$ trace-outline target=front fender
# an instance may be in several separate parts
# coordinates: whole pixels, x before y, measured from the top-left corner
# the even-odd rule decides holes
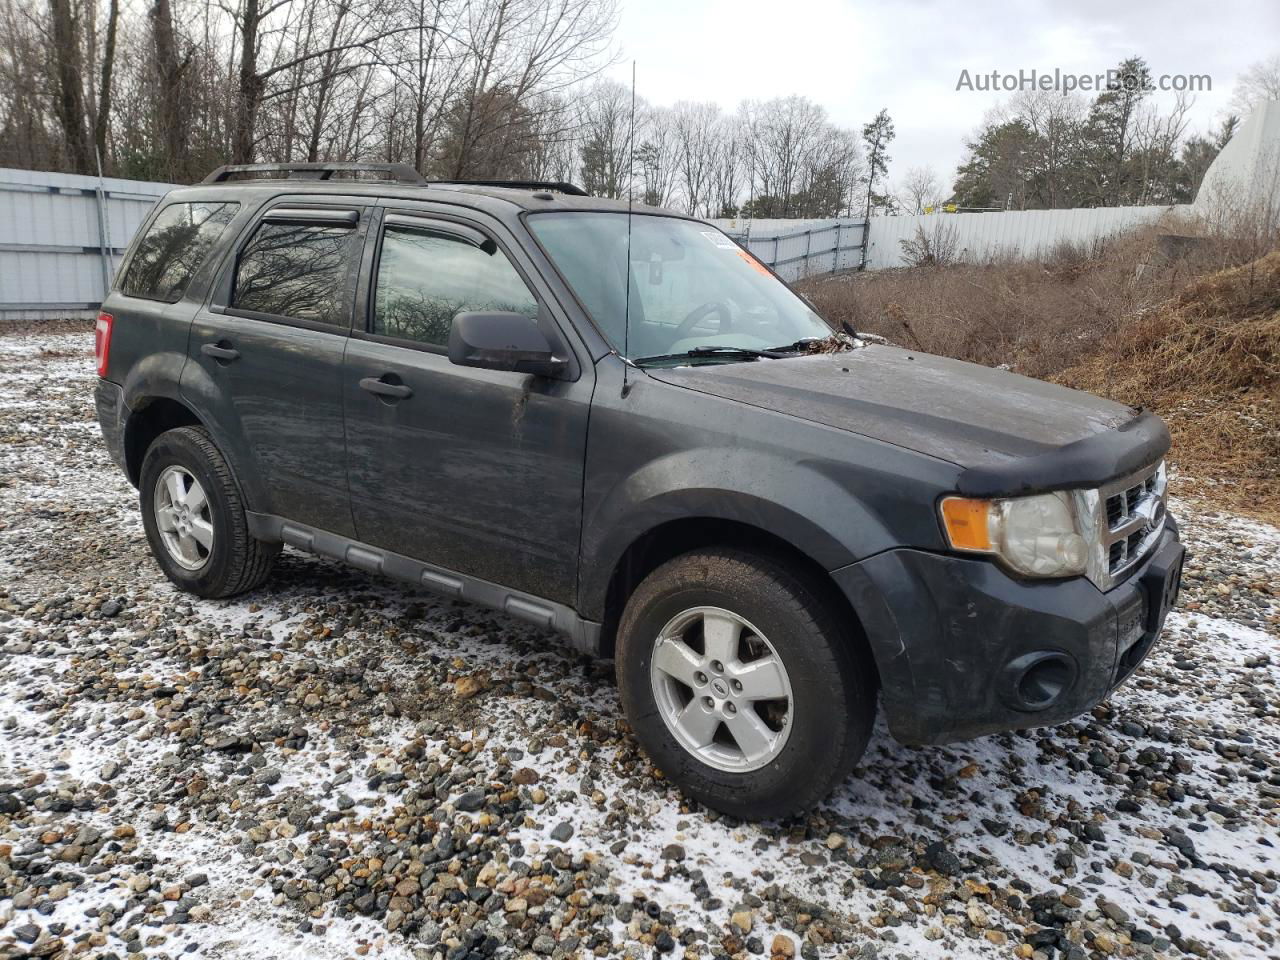
[[[737,522],[763,531],[791,545],[829,572],[892,547],[938,548],[940,533],[933,505],[940,491],[953,489],[956,466],[900,447],[743,403],[693,391],[638,374],[625,391],[621,389],[623,367],[609,356],[599,364],[588,439],[579,581],[579,613],[590,619],[602,618],[610,579],[625,551],[641,537],[669,521],[707,519]]]
[[[788,461],[759,450],[716,448],[673,453],[642,465],[608,490],[594,505],[585,522],[579,596],[580,612],[590,619],[602,617],[610,577],[630,545],[662,525],[677,520],[706,519],[736,522],[759,529],[788,543],[830,571],[889,545],[892,538],[878,518],[841,486],[809,463]]]

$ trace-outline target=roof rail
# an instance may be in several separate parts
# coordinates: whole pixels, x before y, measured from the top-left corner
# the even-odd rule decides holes
[[[318,163],[268,163],[223,165],[211,172],[202,182],[207,184],[228,182],[237,174],[278,174],[266,179],[298,179],[326,181],[332,179],[334,173],[376,173],[384,175],[380,179],[402,183],[423,184],[427,182],[412,166],[400,163],[334,162]]]
[[[434,184],[484,186],[506,188],[542,190],[557,192],[568,195],[585,197],[590,195],[586,190],[572,183],[561,181],[520,180],[480,179],[478,180],[440,180],[430,181]]]

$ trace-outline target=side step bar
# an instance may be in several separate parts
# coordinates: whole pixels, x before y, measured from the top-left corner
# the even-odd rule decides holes
[[[599,654],[601,624],[580,618],[569,606],[506,588],[494,583],[432,565],[342,536],[267,514],[248,512],[248,525],[251,535],[264,542],[286,544],[304,551],[338,560],[359,569],[415,584],[436,593],[494,609],[542,628],[565,634],[573,648],[593,657]]]

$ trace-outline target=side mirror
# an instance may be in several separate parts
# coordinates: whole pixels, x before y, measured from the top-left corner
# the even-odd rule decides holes
[[[526,373],[555,378],[563,377],[570,367],[566,360],[555,356],[553,346],[534,320],[525,315],[512,312],[460,312],[453,318],[448,345],[448,355],[451,362],[461,366]]]

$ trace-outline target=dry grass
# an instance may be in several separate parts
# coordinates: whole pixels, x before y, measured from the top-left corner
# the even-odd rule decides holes
[[[1160,307],[1127,320],[1107,350],[1096,352],[1052,378],[1062,383],[1154,409],[1166,419],[1173,435],[1176,463],[1189,477],[1189,489],[1213,494],[1214,498],[1275,519],[1280,518],[1280,254],[1278,250],[1255,262],[1198,279]]]
[[[1207,238],[1172,245],[1154,228],[1087,247],[1062,246],[1044,261],[933,267],[842,275],[804,284],[804,290],[826,316],[905,345],[1053,380],[1155,410],[1170,424],[1181,493],[1211,493],[1215,500],[1276,522],[1280,513],[1280,250],[1243,265],[1241,245]]]

